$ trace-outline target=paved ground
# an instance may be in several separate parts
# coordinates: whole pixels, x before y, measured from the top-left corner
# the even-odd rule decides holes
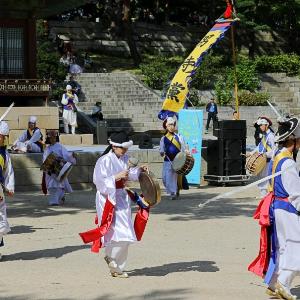
[[[108,270],[103,259],[103,252],[98,255],[90,253],[89,247],[82,244],[77,233],[93,226],[94,208],[94,191],[78,192],[68,196],[66,207],[51,208],[46,205],[46,198],[39,194],[17,194],[13,200],[8,200],[8,212],[12,230],[5,240],[6,246],[3,250],[4,258],[0,265],[0,299],[12,300],[35,299],[65,299],[117,300],[158,299],[162,300],[185,299],[269,299],[265,296],[262,281],[247,271],[247,266],[257,253],[259,227],[251,217],[257,201],[254,197],[258,194],[256,189],[239,194],[231,199],[223,199],[216,203],[212,203],[202,210],[197,207],[198,203],[215,195],[237,187],[203,187],[199,189],[194,188],[184,195],[181,200],[175,201],[164,198],[160,204],[152,209],[152,216],[142,242],[131,246],[127,269],[131,276],[128,280],[108,277]],[[299,279],[293,292],[300,296]]]

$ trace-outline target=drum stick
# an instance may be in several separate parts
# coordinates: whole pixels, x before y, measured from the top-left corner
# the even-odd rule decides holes
[[[14,102],[12,102],[12,103],[3,114],[0,118],[0,122],[3,120],[13,107],[14,106]]]
[[[274,112],[277,116],[280,121],[285,119],[281,116],[281,115],[269,101],[267,99],[267,102],[270,107]]]
[[[280,175],[289,169],[295,166],[293,165],[292,165],[276,173],[263,178],[248,185],[240,187],[240,188],[229,191],[230,192],[220,194],[217,196],[207,200],[203,203],[201,203],[197,206],[201,209],[202,209],[208,204],[212,202],[214,202],[222,198],[225,198],[231,196],[235,194],[243,191],[259,184],[268,180],[276,177]]]

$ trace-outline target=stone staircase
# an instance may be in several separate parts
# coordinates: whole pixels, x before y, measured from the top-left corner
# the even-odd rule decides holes
[[[283,73],[266,73],[261,75],[262,85],[262,91],[268,92],[271,96],[271,102],[276,104],[276,106],[282,115],[290,114],[296,116],[300,115],[300,79],[297,77],[290,77]]]
[[[127,72],[116,72],[112,73],[84,73],[79,75],[76,79],[81,86],[85,101],[78,104],[78,108],[84,112],[90,114],[94,105],[98,101],[102,101],[102,110],[104,118],[108,123],[109,131],[120,130],[126,130],[132,132],[142,132],[150,130],[156,130],[161,129],[161,123],[158,118],[157,115],[161,108],[162,102],[159,95],[147,87],[134,76]]]

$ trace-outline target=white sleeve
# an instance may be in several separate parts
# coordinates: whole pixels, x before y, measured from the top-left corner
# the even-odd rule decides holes
[[[18,137],[17,142],[25,142],[27,139],[27,130],[26,130],[21,134],[23,135],[19,136],[19,139]]]
[[[291,159],[289,159],[284,162],[282,166],[282,170],[289,168],[288,170],[287,170],[281,175],[282,183],[285,189],[289,195],[289,200],[298,211],[300,211],[300,182],[299,171],[297,167],[296,162]]]
[[[128,180],[133,181],[137,181],[139,180],[139,176],[141,171],[141,168],[139,167],[133,167],[135,168],[130,168],[129,171]]]
[[[265,153],[267,157],[268,158],[272,158],[273,156],[274,149],[275,147],[275,137],[273,133],[270,133],[268,136],[267,143],[271,148],[271,150]]]
[[[61,102],[63,105],[67,105],[68,103],[68,99],[66,99],[65,94],[63,94]]]
[[[116,200],[116,193],[115,178],[111,171],[113,168],[112,162],[110,158],[106,156],[104,156],[99,158],[95,166],[94,172],[93,175],[93,182],[100,193],[107,196],[112,200],[115,202]]]
[[[160,145],[159,150],[160,154],[164,154],[165,152],[165,151],[164,136],[163,136],[160,141]]]
[[[180,145],[181,143],[181,151],[185,151],[187,147],[186,148],[186,144],[183,136],[179,134],[178,134]]]
[[[14,191],[15,186],[14,171],[12,165],[10,156],[7,153],[6,160],[6,169],[4,175],[4,184],[7,189],[7,190],[15,192]]]
[[[44,162],[49,154],[48,147],[49,147],[48,145],[43,154],[43,162]]]
[[[33,134],[31,138],[28,142],[28,144],[31,144],[36,142],[40,140],[41,138],[41,133],[40,129],[37,129]]]
[[[76,160],[73,156],[71,152],[68,152],[66,148],[62,145],[60,143],[61,147],[61,151],[63,159],[67,161],[68,162],[73,163],[71,164],[76,164]]]
[[[79,102],[78,98],[76,94],[74,94],[74,99],[73,100],[74,104],[77,104]]]

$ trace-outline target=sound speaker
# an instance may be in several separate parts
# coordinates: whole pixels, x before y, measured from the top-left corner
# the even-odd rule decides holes
[[[219,144],[218,140],[207,140],[207,174],[212,175],[219,175],[220,170],[219,165]]]
[[[246,139],[241,140],[235,139],[233,140],[219,139],[217,140],[211,140],[207,142],[207,174],[210,175],[224,176],[239,175],[246,175],[245,164],[245,156],[240,154],[245,154],[246,150]]]
[[[224,139],[246,139],[246,133],[247,135],[246,126],[246,120],[220,120],[222,121],[218,121],[214,122],[213,131],[213,135],[219,138]]]

